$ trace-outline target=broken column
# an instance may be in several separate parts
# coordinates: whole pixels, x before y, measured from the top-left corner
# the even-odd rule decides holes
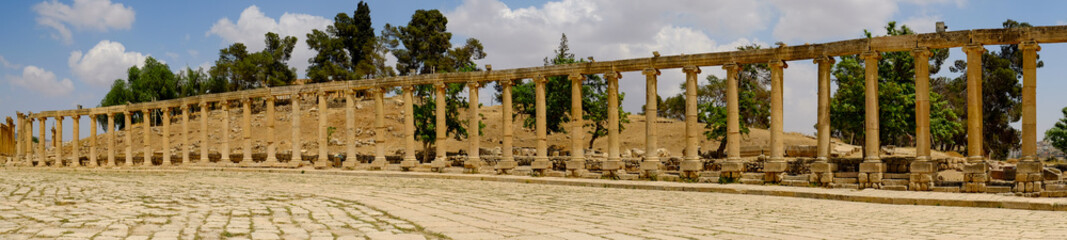
[[[661,74],[659,70],[654,68],[647,68],[642,72],[646,77],[646,102],[644,111],[646,116],[646,150],[644,159],[640,164],[640,168],[644,177],[653,177],[659,173],[660,163],[657,151],[657,135],[655,125],[657,118],[657,104],[658,100],[657,87],[657,77]]]
[[[964,167],[964,179],[963,192],[985,192],[986,184],[989,181],[988,172],[989,165],[985,162],[983,150],[982,124],[983,120],[982,105],[982,88],[983,84],[982,77],[982,57],[986,50],[982,45],[969,45],[962,48],[967,56],[967,99],[968,103],[967,118],[967,136],[968,140],[967,147],[967,163]]]
[[[917,48],[912,51],[912,55],[914,59],[915,71],[916,127],[916,159],[910,164],[909,186],[909,190],[918,191],[931,191],[934,186],[934,181],[937,175],[937,163],[931,161],[930,154],[930,123],[929,112],[930,108],[929,93],[930,74],[928,62],[933,53],[927,48]]]
[[[578,177],[585,173],[584,141],[583,143],[584,133],[582,126],[583,121],[582,116],[582,83],[585,79],[585,76],[579,73],[574,73],[568,76],[571,83],[571,112],[570,116],[571,152],[569,161],[566,163],[566,167],[571,176]]]
[[[537,155],[531,165],[534,174],[543,176],[546,171],[550,171],[552,167],[552,163],[549,161],[547,147],[546,100],[545,85],[547,81],[545,77],[541,75],[534,77],[536,102],[535,101],[536,120]]]
[[[882,177],[885,170],[885,166],[880,157],[879,121],[878,100],[878,63],[881,58],[880,53],[873,51],[868,51],[860,55],[864,61],[865,69],[865,132],[864,161],[861,162],[859,172],[857,176],[860,188],[881,188],[882,182]]]
[[[1022,136],[1021,161],[1017,165],[1017,172],[1015,178],[1015,185],[1012,191],[1026,193],[1033,193],[1043,191],[1043,175],[1044,166],[1042,162],[1038,161],[1037,156],[1036,99],[1036,82],[1037,52],[1042,48],[1035,42],[1026,42],[1018,45],[1020,51],[1022,51],[1023,71],[1022,110]]]
[[[703,127],[698,126],[698,122],[697,93],[698,89],[697,78],[701,71],[699,67],[690,65],[682,69],[686,75],[685,110],[685,136],[686,144],[684,160],[680,164],[681,175],[694,180],[704,168],[699,156],[699,140],[698,136],[703,132]]]
[[[818,65],[818,91],[817,144],[817,153],[816,160],[810,167],[812,174],[809,182],[821,186],[830,186],[833,181],[834,164],[829,162],[830,150],[830,111],[829,107],[830,99],[830,93],[831,69],[835,62],[834,58],[830,56],[824,56],[814,59],[814,63]]]
[[[506,174],[517,166],[517,162],[514,160],[513,151],[513,135],[512,112],[512,95],[511,90],[514,83],[511,79],[507,80],[502,80],[497,83],[502,87],[501,95],[502,108],[501,123],[503,132],[502,147],[503,158],[497,163],[496,168],[500,174]]]
[[[788,165],[784,157],[783,126],[783,91],[783,69],[789,66],[783,61],[775,59],[768,63],[771,74],[771,112],[770,116],[771,120],[770,127],[770,155],[763,167],[764,176],[764,182],[771,183],[776,183],[781,182],[783,175],[787,171]]]

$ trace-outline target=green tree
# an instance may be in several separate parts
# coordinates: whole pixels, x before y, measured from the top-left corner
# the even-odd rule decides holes
[[[191,67],[186,67],[186,70],[180,71],[177,77],[179,88],[179,97],[186,97],[195,96],[207,93],[208,89],[208,74],[201,67],[194,71]]]
[[[264,87],[281,86],[290,84],[296,79],[295,68],[290,68],[285,62],[290,59],[297,40],[295,37],[289,36],[282,38],[277,33],[269,32],[265,34],[265,49],[259,52],[249,53],[246,46],[242,43],[235,43],[224,49],[220,49],[219,58],[209,71],[213,81],[225,80],[228,84],[226,91],[244,90]]]
[[[105,107],[125,104],[157,101],[173,99],[179,97],[179,87],[178,80],[167,65],[158,61],[152,57],[148,57],[142,67],[133,66],[128,69],[128,76],[126,80],[118,79],[113,83],[112,87],[101,101],[100,106]],[[119,129],[125,129],[124,120],[125,114],[116,115],[116,127]],[[131,120],[140,121],[145,121],[144,117],[141,113],[136,113],[131,116]],[[107,120],[105,116],[102,116],[98,118],[100,124],[106,128]],[[161,118],[157,117],[152,121],[160,123]]]
[[[407,25],[396,27],[387,24],[379,41],[383,44],[377,47],[384,47],[398,59],[397,66],[401,75],[434,73],[439,72],[467,72],[480,71],[473,61],[485,57],[484,49],[477,39],[468,39],[467,44],[462,47],[451,49],[451,33],[446,31],[447,18],[437,10],[417,10]],[[415,139],[423,144],[424,153],[423,160],[429,160],[430,148],[435,147],[436,135],[436,118],[435,91],[433,85],[418,85],[413,87],[415,126]],[[469,106],[466,98],[461,95],[465,86],[460,83],[446,84],[445,96],[446,102],[446,133],[456,139],[462,139],[468,136],[467,122],[458,118],[460,110]],[[477,134],[481,134],[481,129],[485,125],[481,123]],[[373,64],[384,66],[384,60]]]
[[[858,55],[842,56],[834,68],[832,73],[838,88],[831,100],[831,134],[851,144],[858,144],[864,140],[865,92],[865,64],[878,64],[878,90],[880,141],[886,144],[905,146],[914,143],[915,119],[915,103],[914,60],[910,52],[881,52],[881,59],[876,63],[866,63]],[[936,91],[930,92],[931,108],[930,113],[932,139],[944,141],[951,138],[951,134],[961,131],[957,115],[952,111],[946,110],[947,104]],[[935,74],[940,71],[941,66],[948,57],[948,51],[944,49],[931,49],[933,55],[930,60],[930,73]],[[912,30],[904,25],[897,26],[896,22],[889,22],[885,28],[888,34],[892,36],[915,34]],[[865,30],[864,34],[870,39],[871,33]],[[938,80],[934,79],[934,86]]]
[[[1061,110],[1064,116],[1051,128],[1045,132],[1045,141],[1047,141],[1055,148],[1063,152],[1067,152],[1067,106]]]
[[[321,82],[341,80],[349,80],[390,76],[396,76],[391,67],[385,66],[385,54],[389,54],[385,44],[388,39],[376,37],[372,25],[369,6],[361,1],[351,17],[344,13],[338,13],[335,17],[333,25],[327,27],[324,31],[316,29],[309,33],[306,41],[310,48],[317,51],[317,55],[308,60],[311,64],[307,70],[308,77],[314,82]]]

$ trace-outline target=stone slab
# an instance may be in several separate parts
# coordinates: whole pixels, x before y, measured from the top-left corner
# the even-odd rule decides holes
[[[788,163],[784,161],[769,161],[764,163],[763,172],[785,172],[788,168]]]

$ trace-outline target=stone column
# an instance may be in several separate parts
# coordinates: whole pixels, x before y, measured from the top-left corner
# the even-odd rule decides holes
[[[537,155],[531,164],[531,168],[535,175],[544,175],[546,171],[551,170],[552,164],[548,159],[547,143],[546,107],[546,99],[545,86],[547,79],[543,76],[538,76],[534,78],[536,100],[535,104],[536,110],[536,119]]]
[[[222,129],[222,136],[220,144],[221,146],[220,152],[221,156],[220,160],[217,164],[225,166],[235,164],[231,161],[230,156],[231,152],[229,142],[230,144],[230,133],[231,129],[230,125],[229,100],[223,100],[219,102],[221,106],[222,114],[221,118],[222,122],[221,131]]]
[[[741,174],[745,171],[745,167],[740,157],[740,125],[738,89],[738,73],[741,67],[734,63],[723,65],[723,69],[727,71],[727,135],[726,139],[727,143],[727,160],[721,167],[722,175],[731,181],[736,180],[741,178]]]
[[[163,159],[160,166],[170,166],[171,164],[170,130],[171,112],[172,108],[168,106],[161,109],[163,115],[162,120],[163,124],[163,128],[162,133]]]
[[[55,130],[53,138],[53,147],[55,158],[52,167],[63,167],[65,160],[63,154],[63,126],[64,116],[55,117],[56,121],[54,126]]]
[[[878,95],[878,63],[881,58],[880,52],[871,51],[860,54],[865,63],[865,133],[864,160],[860,165],[860,171],[857,177],[860,188],[880,188],[885,167],[880,158],[879,120]]]
[[[277,142],[275,134],[276,129],[275,102],[275,98],[273,95],[265,96],[267,114],[266,112],[267,148],[267,154],[266,159],[261,165],[264,167],[281,167],[276,156],[276,144]]]
[[[657,135],[655,125],[657,118],[657,95],[657,77],[662,73],[657,69],[649,68],[642,71],[646,78],[646,103],[645,107],[646,123],[646,148],[645,159],[641,162],[640,167],[643,172],[646,176],[650,177],[658,173],[660,163],[657,151]]]
[[[294,94],[290,96],[291,104],[291,137],[291,147],[292,147],[290,160],[287,165],[290,167],[298,167],[303,163],[302,156],[301,125],[301,118],[302,112],[300,108],[301,96],[300,94]]]
[[[911,163],[910,168],[909,190],[918,191],[931,191],[937,174],[937,165],[930,158],[930,146],[931,146],[929,110],[930,106],[929,96],[930,88],[929,90],[930,75],[928,62],[932,54],[927,48],[917,48],[911,51],[914,59],[915,69],[916,125],[916,160]]]
[[[188,104],[184,103],[180,106],[182,117],[182,134],[181,132],[182,140],[182,155],[180,164],[186,164],[190,162],[190,157],[191,147],[189,143],[189,115],[190,113]]]
[[[430,167],[435,171],[441,171],[449,165],[446,149],[442,144],[447,140],[446,103],[445,95],[447,85],[443,82],[438,82],[434,83],[435,97],[435,145],[435,158]]]
[[[405,148],[403,159],[401,163],[401,169],[408,170],[417,166],[418,162],[415,155],[416,147],[414,137],[415,131],[413,105],[413,92],[415,91],[414,86],[409,85],[402,87],[403,92],[404,116],[403,115],[404,123],[404,150]]]
[[[13,130],[18,137],[16,140],[16,156],[15,160],[19,161],[23,161],[24,157],[24,151],[26,144],[25,137],[25,116],[20,112],[16,112],[17,120],[16,125]],[[5,166],[10,166],[16,163],[9,161]]]
[[[97,114],[89,114],[90,124],[90,144],[89,163],[86,165],[91,168],[98,166],[97,139]]]
[[[583,121],[582,102],[582,83],[585,79],[585,76],[579,73],[573,73],[567,77],[571,82],[571,109],[570,118],[571,150],[570,159],[566,163],[566,167],[571,176],[579,177],[585,173],[584,140],[584,132],[582,128]]]
[[[38,150],[38,162],[37,167],[45,167],[46,165],[47,154],[46,149],[46,129],[47,117],[39,117],[39,127]]]
[[[346,148],[346,158],[342,166],[345,169],[352,169],[356,167],[359,162],[356,149],[355,118],[355,104],[354,91],[350,89],[344,91],[346,106],[346,138],[345,142]]]
[[[371,164],[371,170],[379,170],[384,169],[388,162],[385,155],[385,147],[387,134],[386,131],[385,123],[384,89],[375,87],[367,90],[374,97],[375,105],[375,120],[374,124],[375,152],[375,157]]]
[[[142,166],[151,166],[153,165],[152,161],[153,153],[151,149],[150,138],[151,140],[151,110],[149,109],[142,110],[143,118],[142,117],[143,125],[143,136],[144,134],[143,143],[144,148],[143,153],[143,159]]]
[[[698,136],[703,132],[703,128],[698,126],[698,120],[697,95],[698,87],[697,80],[698,76],[701,72],[700,68],[696,66],[685,66],[682,71],[686,74],[685,123],[685,136],[686,144],[684,160],[681,163],[680,168],[682,176],[695,180],[703,169],[703,164],[700,159],[698,152],[699,148],[699,140]]]
[[[37,158],[36,154],[40,154],[34,150],[33,141],[33,130],[34,132],[33,125],[34,119],[28,115],[33,113],[27,113],[26,121],[26,125],[24,131],[26,136],[25,157],[25,163],[27,167],[33,167],[33,161]],[[39,141],[43,141],[43,139],[39,139]]]
[[[1043,189],[1043,164],[1036,157],[1037,150],[1036,146],[1037,140],[1036,117],[1036,80],[1037,52],[1042,48],[1035,42],[1027,42],[1017,45],[1022,52],[1023,70],[1022,111],[1022,146],[1021,150],[1022,156],[1022,161],[1017,164],[1017,173],[1015,179],[1015,185],[1013,190],[1016,192],[1031,193],[1041,192]]]
[[[468,124],[468,137],[469,147],[467,160],[464,163],[464,167],[470,172],[476,172],[484,164],[480,158],[480,123],[481,117],[478,112],[480,103],[478,97],[478,93],[481,83],[474,81],[468,81],[467,84],[469,95],[468,115],[469,119]]]
[[[244,98],[241,100],[243,113],[242,120],[243,155],[239,166],[245,167],[249,167],[254,164],[252,156],[252,139],[251,135],[252,133],[251,120],[252,116],[251,111],[252,98]]]
[[[502,86],[501,97],[502,107],[501,124],[503,132],[502,147],[502,159],[497,163],[496,168],[500,174],[506,174],[517,166],[517,163],[514,159],[513,141],[512,102],[512,87],[514,83],[511,79],[498,81],[498,83]]]
[[[314,168],[326,168],[329,166],[327,162],[329,161],[327,148],[329,144],[328,133],[328,126],[327,122],[328,114],[328,110],[326,92],[319,91],[317,95],[318,101],[318,128],[318,155],[317,159],[314,163]]]
[[[602,164],[602,170],[612,177],[618,176],[617,171],[622,169],[623,165],[620,157],[619,134],[619,120],[618,83],[618,79],[622,78],[620,74],[614,70],[604,74],[607,85],[608,95],[608,108],[607,112],[608,118],[608,122],[607,126],[608,132],[608,156],[607,161]]]
[[[107,139],[108,149],[108,154],[106,166],[111,167],[115,167],[117,162],[116,160],[116,156],[115,139],[117,134],[117,130],[115,127],[115,117],[116,113],[112,112],[108,112],[107,115],[108,119],[107,128],[106,132],[108,133]]]
[[[771,74],[771,99],[770,146],[770,155],[763,168],[765,175],[764,181],[772,183],[780,182],[784,173],[787,169],[788,165],[784,156],[783,127],[784,114],[783,113],[783,70],[789,66],[783,61],[779,60],[773,60],[768,63]]]
[[[125,137],[124,142],[126,143],[125,156],[125,161],[123,164],[123,166],[131,167],[133,163],[133,144],[132,138],[133,134],[137,134],[133,131],[132,122],[132,117],[134,112],[128,109],[124,114],[124,135]]]
[[[982,90],[983,85],[982,72],[982,57],[986,50],[982,45],[969,45],[962,48],[967,56],[967,98],[968,102],[967,119],[968,130],[967,159],[968,164],[964,166],[964,179],[963,192],[985,192],[986,181],[988,183],[988,165],[985,161],[983,150],[983,122],[982,103],[983,99]]]
[[[80,140],[80,115],[76,114],[71,116],[73,125],[72,132],[71,163],[71,167],[81,167],[80,158],[80,147],[81,149]]]
[[[817,144],[817,156],[816,160],[811,166],[811,177],[809,182],[822,186],[830,186],[833,181],[833,174],[835,166],[829,162],[831,144],[830,139],[830,111],[829,107],[830,101],[830,95],[831,69],[835,62],[834,58],[830,56],[825,56],[814,59],[814,63],[818,65],[818,97]]]
[[[210,163],[209,153],[209,149],[208,132],[207,124],[209,117],[209,113],[210,111],[209,106],[206,102],[202,101],[199,103],[200,121],[200,136],[201,140],[199,144],[200,152],[199,158],[198,165],[206,165]]]

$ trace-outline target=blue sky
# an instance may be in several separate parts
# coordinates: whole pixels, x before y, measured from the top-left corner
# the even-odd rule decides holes
[[[539,66],[558,44],[560,33],[567,33],[572,49],[579,57],[592,56],[602,60],[651,56],[652,51],[671,54],[724,51],[751,43],[766,45],[779,41],[794,45],[860,38],[864,29],[885,34],[879,29],[889,21],[899,21],[921,32],[932,32],[935,21],[945,21],[950,30],[997,28],[1008,18],[1041,26],[1067,24],[1067,16],[1060,13],[1067,1],[1029,1],[1025,2],[946,0],[855,1],[845,0],[807,1],[700,1],[576,0],[536,1],[462,0],[440,1],[373,1],[369,1],[375,28],[379,31],[385,23],[404,25],[416,9],[439,9],[448,17],[454,43],[459,44],[469,37],[481,39],[489,56],[480,64],[493,64],[495,69]],[[50,0],[42,1],[3,1],[0,13],[0,99],[0,118],[14,115],[16,111],[43,111],[96,106],[114,79],[125,78],[125,69],[151,55],[176,69],[210,67],[220,49],[234,42],[245,42],[254,52],[262,48],[262,36],[267,30],[298,37],[299,44],[289,65],[297,67],[301,77],[312,52],[303,44],[306,31],[327,25],[338,12],[352,13],[357,1],[182,1]],[[1059,110],[1067,105],[1067,95],[1059,94],[1067,85],[1060,77],[1067,75],[1067,47],[1062,44],[1044,44],[1040,53],[1046,66],[1038,71],[1038,127],[1040,135],[1061,117]],[[795,61],[785,70],[786,117],[785,130],[813,134],[815,119],[816,71],[811,61]],[[622,106],[635,113],[643,103],[644,79],[639,73],[625,73],[620,86],[628,95]],[[680,70],[663,73],[658,88],[663,96],[678,94],[684,77]],[[705,67],[704,74],[724,75],[718,67]],[[952,60],[964,57],[961,50],[952,49]],[[482,91],[483,104],[490,105],[489,91]],[[946,69],[939,75],[956,77]],[[87,124],[83,124],[82,135],[88,134]],[[68,118],[65,133],[72,126]]]

